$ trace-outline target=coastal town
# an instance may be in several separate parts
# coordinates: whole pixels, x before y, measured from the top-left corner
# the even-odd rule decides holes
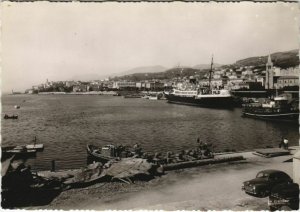
[[[26,90],[25,93],[31,94],[68,93],[88,93],[108,91],[120,91],[124,90],[135,91],[161,91],[170,90],[175,87],[184,90],[192,90],[201,87],[207,87],[209,84],[209,71],[206,69],[195,69],[179,66],[166,71],[167,72],[171,72],[170,77],[162,79],[132,80],[133,76],[132,75],[117,77],[113,77],[101,80],[92,80],[87,82],[79,81],[49,81],[47,78],[46,82],[41,84],[32,86],[32,88]],[[234,91],[245,90],[259,91],[266,90],[283,90],[298,91],[300,70],[298,65],[290,67],[284,68],[279,67],[274,64],[270,55],[260,59],[263,61],[267,59],[266,63],[261,62],[261,64],[257,66],[250,65],[248,66],[239,66],[235,65],[227,66],[226,65],[214,68],[210,83],[213,88],[221,89],[222,88]],[[141,77],[148,78],[148,73],[144,73]]]
[[[300,74],[299,45],[299,7],[297,3],[209,2],[142,2],[136,3],[118,2],[92,3],[72,2],[59,4],[51,2],[20,2],[4,1],[1,7],[3,14],[1,55],[3,53],[1,86],[1,207],[5,210],[107,210],[224,211],[262,211],[299,210],[300,160],[299,117],[299,78]]]

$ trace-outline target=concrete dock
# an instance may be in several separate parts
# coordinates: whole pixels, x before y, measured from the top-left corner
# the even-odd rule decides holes
[[[96,184],[87,188],[70,190],[63,192],[47,206],[32,208],[51,209],[72,209],[121,210],[135,210],[142,209],[155,210],[159,209],[164,210],[268,210],[267,202],[269,198],[258,198],[247,195],[241,190],[242,182],[254,178],[259,171],[266,169],[274,169],[281,170],[293,177],[293,165],[292,161],[293,155],[300,147],[291,147],[291,155],[287,155],[270,158],[261,157],[250,152],[233,153],[228,155],[235,156],[243,156],[246,160],[220,164],[216,164],[167,172],[169,173],[148,182],[136,182],[130,185],[122,183],[104,183]]]

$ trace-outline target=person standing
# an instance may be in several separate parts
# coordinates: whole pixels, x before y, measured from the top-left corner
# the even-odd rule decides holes
[[[288,147],[288,139],[286,138],[285,137],[283,141],[284,145],[284,149],[286,149],[287,151]]]
[[[280,143],[279,144],[279,148],[283,148],[284,146],[284,137],[281,137]]]

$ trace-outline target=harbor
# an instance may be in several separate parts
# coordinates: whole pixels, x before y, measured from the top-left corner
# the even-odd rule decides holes
[[[51,160],[56,160],[58,169],[65,169],[83,167],[86,163],[86,147],[88,143],[98,146],[109,144],[133,146],[136,141],[143,147],[144,151],[161,152],[171,151],[176,152],[194,146],[198,137],[204,141],[212,143],[216,146],[215,151],[233,150],[237,151],[248,150],[270,146],[277,147],[282,137],[288,138],[291,145],[298,145],[298,126],[292,123],[273,122],[242,117],[242,109],[238,108],[221,110],[219,109],[192,107],[183,105],[169,104],[165,101],[151,101],[137,98],[125,99],[119,96],[81,96],[73,95],[67,96],[53,95],[49,96],[16,95],[16,96],[3,96],[3,113],[14,114],[16,110],[13,106],[26,100],[17,111],[19,116],[18,120],[4,120],[2,126],[2,146],[19,145],[25,145],[37,135],[38,143],[43,143],[47,150],[38,155],[37,159],[29,160],[33,169],[46,170],[50,168]],[[232,133],[238,129],[240,133]]]
[[[83,3],[75,2],[56,4],[49,2],[18,3],[9,0],[3,2],[2,45],[3,61],[1,86],[1,209],[6,210],[122,210],[205,211],[262,211],[299,210],[300,160],[299,125],[299,41],[298,18],[299,8],[292,0],[287,4],[280,2],[265,3],[241,2],[141,2],[133,4],[128,2]]]
[[[41,95],[37,96],[17,95],[14,96],[4,96],[3,113],[9,113],[17,110],[20,118],[3,122],[3,134],[2,151],[20,151],[21,155],[27,154],[23,149],[34,152],[34,156],[28,154],[25,163],[40,178],[38,186],[46,185],[52,190],[52,186],[59,186],[48,195],[45,202],[36,198],[32,199],[26,204],[3,206],[8,207],[51,209],[51,208],[68,209],[80,208],[85,209],[96,207],[99,203],[102,209],[115,208],[110,204],[105,202],[107,198],[120,198],[115,205],[116,209],[132,207],[121,201],[124,196],[135,201],[136,195],[142,194],[148,196],[147,190],[155,189],[166,186],[166,189],[176,189],[185,177],[202,175],[214,177],[222,170],[232,174],[232,172],[244,179],[247,175],[241,174],[242,170],[252,171],[262,169],[266,166],[278,167],[292,175],[292,163],[282,163],[292,157],[298,144],[298,126],[293,123],[270,122],[265,120],[242,118],[242,108],[234,108],[226,109],[194,107],[184,105],[170,104],[165,101],[151,101],[141,98],[124,98],[120,96],[105,96],[73,95],[67,96],[55,95],[47,96]],[[153,171],[141,178],[132,176],[123,178],[116,170],[123,170],[127,163],[141,164],[143,160],[146,166]],[[255,208],[264,209],[268,206],[264,201],[252,200],[246,196],[234,205],[206,205],[202,202],[188,204],[199,204],[206,208],[243,208],[243,204]],[[110,165],[102,167],[108,162],[116,160],[117,164],[120,157],[124,157],[124,165],[120,164],[123,168],[113,168],[113,172],[109,170]],[[161,207],[168,199],[159,200],[155,198],[149,202],[149,208],[153,209]],[[290,151],[276,149],[281,141],[282,137],[289,139]],[[164,209],[178,208],[189,209],[177,205],[166,204]],[[22,128],[26,129],[21,140],[16,132]],[[202,182],[191,181],[189,185],[203,187]],[[99,194],[101,198],[91,204],[90,199]],[[202,149],[204,144],[213,149],[205,153]],[[112,181],[104,173],[116,173]],[[176,178],[176,186],[171,188],[167,185]],[[68,204],[79,199],[83,200],[80,205]],[[94,160],[100,153],[109,157],[103,157],[99,160]],[[137,141],[142,150],[136,155]],[[85,197],[74,193],[79,191],[84,191]],[[121,145],[124,152],[113,149]],[[96,155],[97,148],[104,149],[106,153],[100,151]],[[13,106],[17,104],[22,105],[18,110]],[[175,198],[183,198],[184,192]],[[126,147],[130,147],[129,152],[125,154]],[[235,129],[239,129],[240,133],[233,133]],[[56,179],[49,184],[49,179]],[[40,193],[45,195],[45,191],[41,190]],[[91,178],[84,177],[87,173]],[[269,158],[273,154],[277,157]],[[140,208],[138,203],[135,208]],[[96,145],[87,148],[91,144]],[[33,111],[36,115],[32,117]],[[182,176],[182,180],[177,177]],[[39,184],[45,180],[44,184]]]

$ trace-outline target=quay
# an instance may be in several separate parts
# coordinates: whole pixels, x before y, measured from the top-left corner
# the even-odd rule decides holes
[[[263,157],[253,154],[254,152],[221,153],[216,157],[225,156],[238,157],[242,156],[246,160],[197,167],[172,171],[170,171],[165,175],[146,182],[140,181],[130,184],[116,182],[108,183],[99,183],[85,188],[73,189],[64,191],[53,200],[50,204],[45,206],[29,207],[25,209],[62,209],[64,210],[75,209],[120,210],[189,210],[268,210],[268,198],[257,198],[247,195],[241,190],[242,182],[254,178],[258,171],[269,169],[275,169],[283,171],[293,177],[293,163],[289,162],[293,158],[293,154],[300,150],[299,146],[294,147],[290,147],[291,155],[286,155],[270,158]]]

